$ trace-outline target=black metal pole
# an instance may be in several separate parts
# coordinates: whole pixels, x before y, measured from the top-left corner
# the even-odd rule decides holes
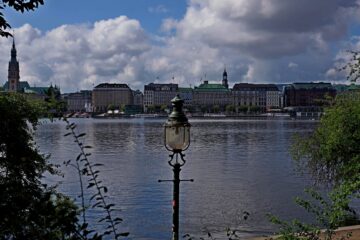
[[[173,195],[173,238],[171,239],[175,240],[179,240],[179,203],[180,181],[180,176],[181,166],[179,163],[175,163],[173,167],[174,177],[173,184],[174,182]]]

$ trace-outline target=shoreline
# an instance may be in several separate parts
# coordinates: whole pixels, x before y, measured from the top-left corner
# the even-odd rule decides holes
[[[333,236],[337,239],[341,239],[341,237],[344,237],[348,240],[359,240],[360,238],[360,225],[355,225],[351,226],[341,227],[335,230],[335,235]],[[281,239],[281,235],[270,235],[270,236],[263,237],[265,236],[253,237],[246,238],[244,239],[251,240],[272,240]],[[321,235],[320,239],[324,239],[324,234],[321,234]],[[350,234],[352,235],[348,238],[345,237]],[[325,230],[322,230],[322,232],[325,232]]]

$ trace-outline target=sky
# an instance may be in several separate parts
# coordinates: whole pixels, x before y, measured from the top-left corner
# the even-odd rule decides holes
[[[177,83],[184,87],[197,86],[203,81],[220,82],[226,66],[230,87],[238,82],[261,83],[320,82],[345,83],[346,73],[337,71],[349,58],[348,50],[360,50],[360,0],[156,0],[104,0],[100,1],[84,0],[45,0],[45,5],[32,12],[22,14],[8,8],[3,13],[15,31],[15,38],[20,66],[21,81],[28,81],[31,86],[47,86],[51,84],[60,86],[62,92],[73,92],[84,89],[91,89],[101,82],[126,83],[133,89],[143,90],[144,85],[152,82],[165,83]],[[7,81],[7,70],[12,40],[0,37],[0,85]]]

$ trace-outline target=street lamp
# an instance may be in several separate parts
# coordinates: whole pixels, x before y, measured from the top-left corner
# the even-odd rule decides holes
[[[173,108],[172,112],[169,116],[167,121],[164,126],[164,144],[166,149],[173,153],[169,155],[170,159],[168,162],[173,169],[174,176],[173,180],[159,180],[159,182],[168,181],[172,181],[174,186],[173,189],[173,225],[172,229],[173,235],[173,240],[179,240],[179,201],[180,181],[193,181],[193,179],[187,180],[180,180],[180,174],[181,168],[185,163],[184,156],[185,156],[182,152],[186,150],[190,145],[190,125],[187,118],[182,109],[183,101],[178,95],[173,99],[171,100]]]

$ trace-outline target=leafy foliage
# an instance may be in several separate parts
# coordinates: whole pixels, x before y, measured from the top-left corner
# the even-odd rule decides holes
[[[338,70],[342,71],[346,71],[348,72],[347,76],[347,80],[351,80],[350,81],[355,83],[360,77],[360,52],[356,51],[348,51],[352,56],[350,61],[349,61],[343,66]]]
[[[233,113],[235,110],[235,106],[233,105],[227,105],[225,109],[227,113]]]
[[[322,118],[318,127],[313,134],[308,137],[304,138],[297,137],[296,142],[292,148],[292,155],[302,169],[308,170],[314,177],[317,181],[335,184],[357,180],[360,170],[360,139],[360,98],[353,95],[338,96],[332,106],[326,109],[325,114]]]
[[[298,205],[304,208],[304,210],[314,215],[317,223],[311,224],[303,223],[297,219],[290,221],[292,222],[283,221],[273,215],[268,215],[271,222],[280,226],[280,231],[278,232],[281,237],[275,239],[290,240],[318,240],[323,239],[325,240],[338,239],[339,236],[335,236],[335,230],[339,227],[343,226],[349,218],[354,216],[354,211],[348,207],[351,200],[351,194],[353,190],[359,187],[359,185],[355,185],[351,186],[347,185],[342,185],[332,191],[328,195],[328,199],[323,197],[321,194],[310,188],[305,190],[306,193],[311,196],[312,200],[311,201],[298,198],[295,200]],[[346,239],[350,236],[348,234],[339,237],[342,239]],[[325,231],[321,231],[321,227],[325,229]]]
[[[76,225],[77,219],[77,208],[70,199],[55,191],[54,187],[49,187],[41,183],[41,178],[46,171],[52,174],[56,173],[55,166],[48,163],[47,158],[39,153],[34,143],[32,136],[32,130],[36,128],[39,116],[43,113],[44,109],[41,105],[34,105],[29,100],[22,96],[17,94],[0,94],[0,142],[0,211],[1,215],[0,224],[0,239],[78,239],[77,229]]]
[[[321,119],[319,125],[313,133],[304,138],[297,136],[295,142],[292,147],[292,155],[297,162],[300,169],[310,172],[314,178],[318,183],[324,183],[332,186],[332,190],[328,194],[326,198],[317,192],[311,189],[305,191],[312,197],[312,201],[309,201],[297,198],[296,203],[301,206],[308,212],[314,215],[317,223],[312,225],[302,223],[298,220],[294,220],[290,223],[282,221],[271,215],[271,221],[281,227],[280,233],[283,239],[295,240],[306,239],[316,240],[321,239],[329,240],[334,238],[335,229],[341,226],[348,225],[350,220],[357,221],[355,211],[349,207],[351,200],[355,197],[359,198],[360,182],[360,148],[358,144],[360,139],[360,95],[356,92],[348,92],[337,97],[326,110],[324,115]],[[319,228],[325,228],[325,232],[321,233]],[[345,239],[350,236],[341,236],[341,239]]]
[[[10,24],[8,23],[3,14],[2,11],[5,7],[9,7],[12,8],[17,11],[22,12],[34,10],[39,7],[39,6],[44,4],[44,0],[1,0],[0,3],[0,36],[3,37],[7,37],[12,36],[7,30],[7,29],[11,28]]]

